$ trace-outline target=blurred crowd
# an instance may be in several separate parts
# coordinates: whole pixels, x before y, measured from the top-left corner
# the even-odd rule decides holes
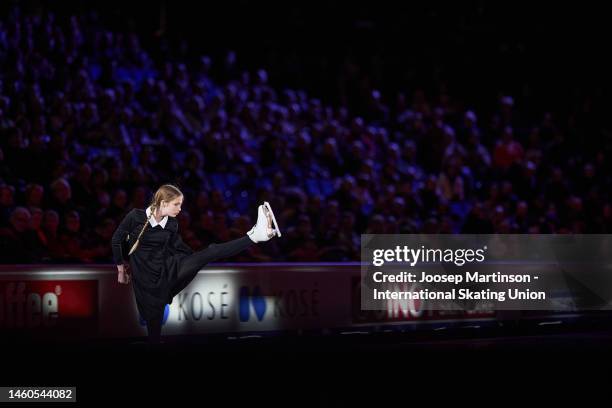
[[[257,204],[270,201],[284,236],[231,258],[235,261],[359,261],[361,234],[438,233],[611,233],[612,225],[610,161],[601,147],[599,130],[591,123],[592,101],[584,94],[567,111],[537,110],[515,95],[500,94],[484,113],[462,103],[460,95],[449,94],[442,85],[436,93],[417,88],[385,94],[367,82],[358,68],[346,64],[337,77],[338,104],[327,104],[303,90],[271,86],[268,69],[242,70],[233,51],[220,60],[205,56],[185,60],[145,49],[137,32],[106,29],[93,14],[58,17],[51,13],[25,14],[16,7],[0,21],[0,179],[0,262],[5,263],[112,263],[110,240],[119,222],[130,209],[147,207],[156,188],[165,183],[177,184],[185,194],[183,210],[178,217],[182,238],[195,250],[244,235],[255,222]]]

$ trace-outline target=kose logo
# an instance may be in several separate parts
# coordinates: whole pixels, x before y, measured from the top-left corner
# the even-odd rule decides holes
[[[194,291],[192,292],[183,291],[178,296],[178,301],[174,303],[177,313],[176,317],[178,321],[198,321],[206,319],[210,321],[215,320],[224,320],[229,318],[229,313],[231,297],[227,289],[229,284],[223,284],[220,290],[211,290],[207,292]]]
[[[311,289],[298,289],[276,290],[269,294],[272,301],[272,318],[278,318],[313,317],[319,317],[319,290],[315,288]],[[266,315],[267,309],[266,297],[262,293],[259,287],[255,286],[251,292],[248,287],[244,286],[240,288],[239,303],[239,317],[240,321],[245,322],[250,320],[252,313],[256,317],[258,321],[262,321]]]
[[[245,286],[240,288],[239,301],[239,319],[243,322],[249,321],[252,307],[256,317],[260,321],[263,319],[266,312],[266,299],[261,294],[260,288],[257,286],[254,288],[252,293],[250,293],[249,288]]]

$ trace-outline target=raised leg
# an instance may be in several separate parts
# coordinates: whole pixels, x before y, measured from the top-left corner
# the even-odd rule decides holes
[[[194,279],[200,269],[209,263],[221,259],[230,257],[243,251],[255,243],[246,235],[243,237],[223,243],[217,244],[215,243],[211,244],[205,249],[196,252],[184,258],[181,262],[177,275],[177,280],[172,292],[173,297],[183,289]]]

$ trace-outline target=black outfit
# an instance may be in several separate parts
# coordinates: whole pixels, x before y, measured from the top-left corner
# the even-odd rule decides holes
[[[178,231],[178,221],[173,217],[169,217],[165,226],[157,225],[153,227],[149,224],[142,235],[139,245],[129,258],[130,268],[132,272],[132,281],[138,309],[141,315],[147,323],[150,341],[158,341],[161,333],[161,326],[165,305],[172,303],[172,298],[188,285],[203,266],[216,260],[232,256],[248,248],[253,242],[246,234],[241,238],[219,244],[213,243],[205,249],[196,252],[183,242]],[[141,209],[132,209],[124,218],[113,235],[111,243],[114,260],[116,264],[124,263],[143,226],[147,221],[146,211]],[[129,233],[129,241],[125,246],[124,241]]]

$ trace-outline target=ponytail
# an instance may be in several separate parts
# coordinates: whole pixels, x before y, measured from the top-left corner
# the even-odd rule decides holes
[[[150,214],[148,217],[146,222],[138,236],[136,241],[130,250],[128,256],[132,254],[137,248],[139,244],[140,239],[149,223],[151,217],[154,213],[156,209],[157,208],[153,205],[152,204]]]

